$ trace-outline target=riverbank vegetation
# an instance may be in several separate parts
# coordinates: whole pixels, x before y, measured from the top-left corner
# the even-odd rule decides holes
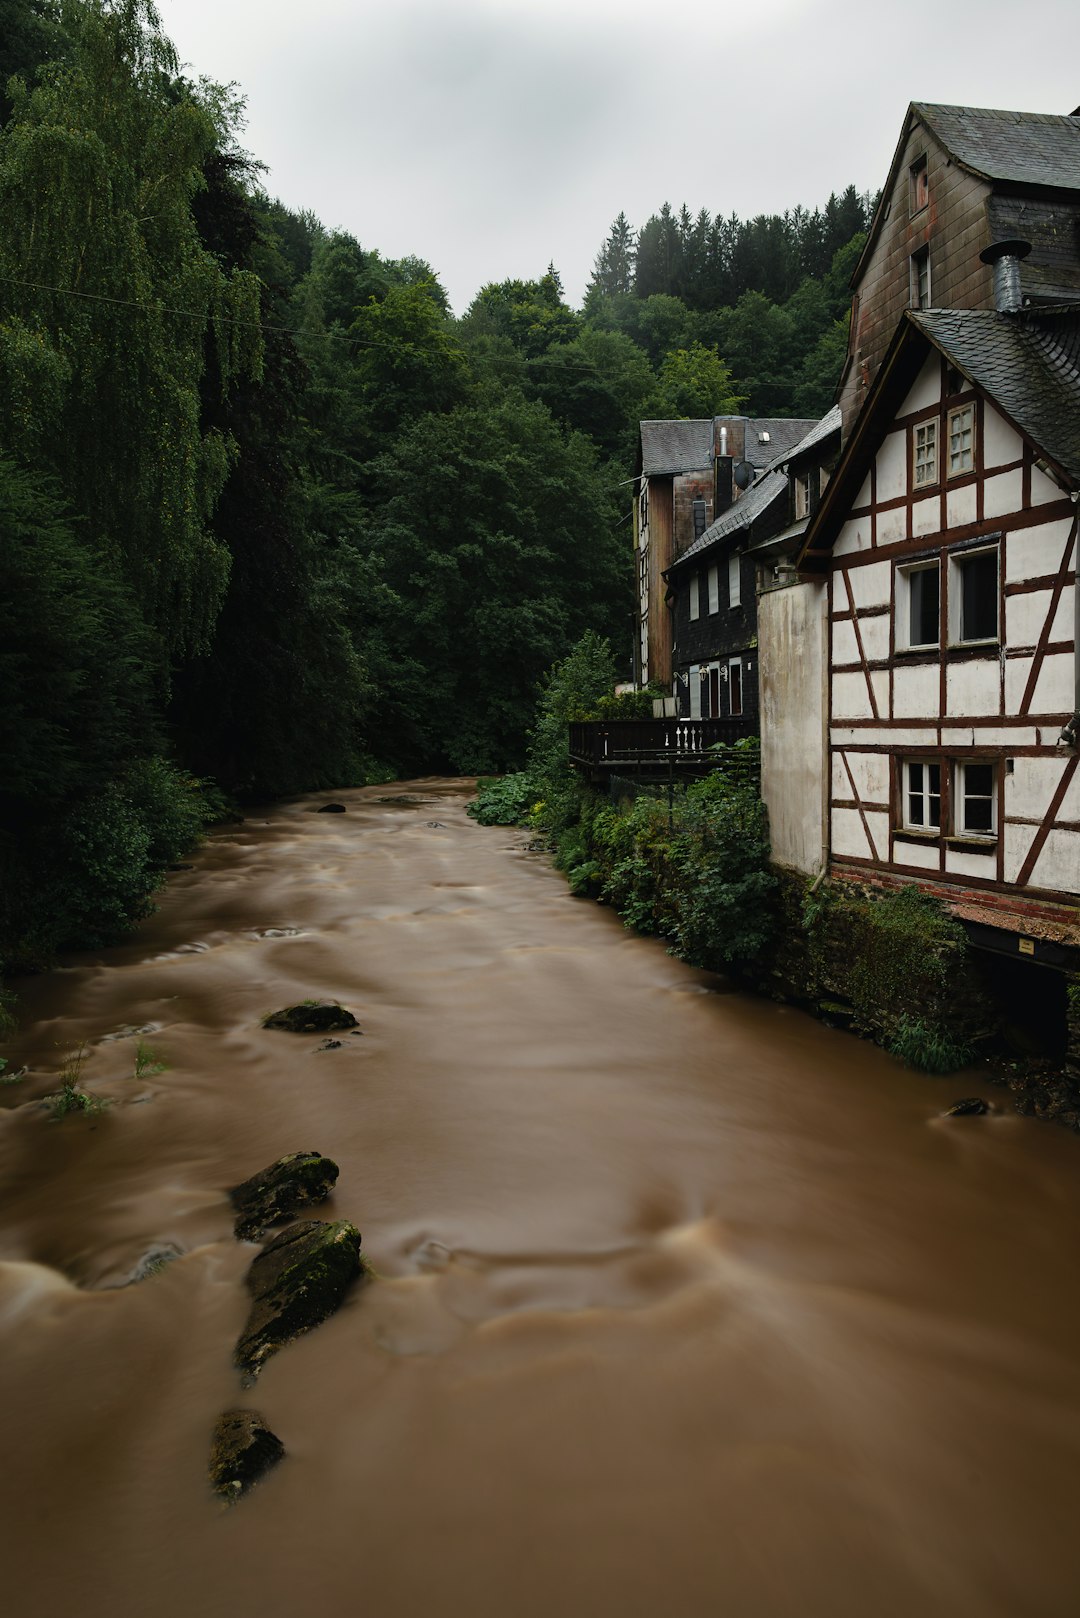
[[[62,949],[105,944],[146,912],[164,871],[228,803],[431,771],[494,772],[522,765],[538,681],[588,630],[628,645],[633,586],[625,487],[640,417],[819,408],[833,385],[849,262],[866,228],[868,201],[849,189],[818,210],[747,222],[663,209],[635,235],[621,215],[602,251],[582,310],[570,308],[553,265],[534,280],[488,284],[456,319],[432,266],[415,256],[394,260],[264,193],[257,160],[242,148],[242,103],[234,90],[185,77],[149,0],[2,0],[0,13],[0,627],[0,970],[37,969]]]

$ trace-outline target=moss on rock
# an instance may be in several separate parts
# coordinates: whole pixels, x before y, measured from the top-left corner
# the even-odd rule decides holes
[[[253,1411],[235,1408],[223,1413],[216,1425],[212,1439],[209,1467],[210,1484],[218,1495],[229,1501],[236,1500],[286,1455],[283,1443],[264,1423],[260,1415]]]
[[[230,1189],[228,1194],[237,1214],[234,1233],[242,1240],[257,1240],[266,1229],[306,1208],[322,1202],[329,1196],[338,1178],[338,1165],[318,1152],[299,1152],[286,1155],[253,1177]]]
[[[311,1220],[295,1222],[279,1234],[252,1263],[247,1280],[254,1304],[236,1349],[236,1362],[249,1380],[255,1379],[266,1360],[292,1339],[322,1322],[339,1308],[351,1284],[363,1274],[360,1234],[349,1221],[328,1222]]]

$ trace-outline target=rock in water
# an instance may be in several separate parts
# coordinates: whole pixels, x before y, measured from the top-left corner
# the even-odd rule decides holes
[[[266,1018],[263,1023],[264,1028],[277,1029],[299,1033],[324,1033],[357,1028],[357,1020],[353,1014],[334,1002],[320,1002],[310,1001],[284,1008]]]
[[[236,1362],[251,1383],[267,1359],[292,1339],[322,1322],[339,1308],[351,1283],[362,1273],[360,1232],[348,1221],[296,1221],[277,1236],[254,1261],[248,1274],[248,1287],[255,1301],[236,1350]]]
[[[227,1500],[236,1500],[285,1456],[285,1449],[280,1439],[268,1429],[255,1411],[235,1409],[223,1413],[216,1425],[212,1441],[209,1468],[210,1481],[215,1492]]]
[[[234,1226],[237,1239],[256,1241],[269,1226],[292,1217],[301,1210],[322,1202],[330,1195],[340,1172],[336,1163],[316,1152],[299,1152],[285,1156],[251,1178],[232,1188],[228,1194],[238,1216]]]
[[[321,813],[346,813],[346,806],[339,803],[333,802],[321,805],[316,812]]]
[[[981,1098],[963,1098],[952,1105],[945,1113],[944,1117],[951,1117],[984,1115],[990,1112],[991,1108],[987,1102]]]

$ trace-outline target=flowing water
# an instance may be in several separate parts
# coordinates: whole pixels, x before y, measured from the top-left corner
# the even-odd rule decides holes
[[[943,1121],[939,1112],[978,1081],[913,1076],[876,1049],[687,969],[567,888],[520,833],[472,824],[463,783],[426,781],[345,794],[346,815],[312,814],[318,798],[281,805],[216,834],[131,942],[23,985],[23,1028],[11,1052],[33,1072],[0,1094],[0,1379],[4,1609],[38,1618],[354,1618],[1053,1618],[1078,1611],[1080,1142],[1011,1114]],[[230,1354],[247,1312],[242,1278],[256,1249],[234,1241],[225,1189],[286,1152],[312,1148],[336,1158],[342,1175],[326,1216],[354,1219],[380,1278],[353,1293],[340,1314],[272,1359],[253,1391],[241,1394]],[[209,1494],[205,1461],[216,1416],[237,1403],[259,1409],[289,1450],[280,1467],[230,1511]],[[259,1026],[265,1013],[306,997],[340,999],[363,1027],[335,1048]],[[87,1089],[115,1103],[105,1115],[50,1121],[35,1104],[83,1039]],[[134,1029],[170,1063],[165,1073],[133,1076]],[[137,1284],[123,1285],[147,1253],[170,1245],[182,1256]]]

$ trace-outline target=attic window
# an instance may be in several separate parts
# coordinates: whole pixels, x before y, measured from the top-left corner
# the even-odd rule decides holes
[[[909,262],[910,268],[910,306],[917,309],[929,309],[931,296],[930,281],[929,249],[927,245],[912,255]]]
[[[761,431],[758,435],[758,440],[760,444],[768,444],[771,440],[771,434],[767,431]]]
[[[909,169],[909,212],[912,216],[928,206],[929,198],[927,155],[923,154]]]

